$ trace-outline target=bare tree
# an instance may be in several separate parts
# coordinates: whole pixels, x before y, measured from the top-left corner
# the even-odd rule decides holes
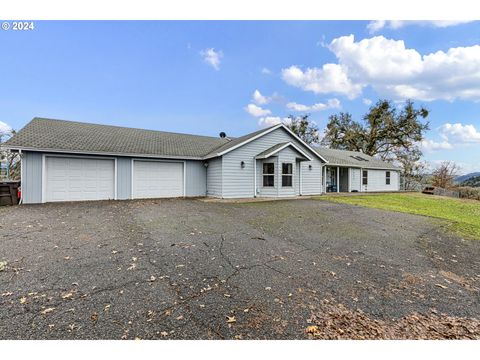
[[[453,187],[454,183],[454,179],[458,173],[459,168],[454,162],[450,161],[444,161],[433,171],[431,180],[433,186],[436,186],[447,189]]]
[[[9,129],[5,130],[0,130],[0,163],[5,164],[4,167],[0,173],[0,178],[3,178],[7,180],[16,180],[20,179],[20,175],[21,171],[20,166],[20,159],[18,154],[5,149],[2,145],[16,133],[14,129]]]

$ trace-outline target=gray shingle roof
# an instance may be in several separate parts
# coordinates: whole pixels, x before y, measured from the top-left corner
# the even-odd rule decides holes
[[[313,147],[313,149],[328,161],[329,165],[341,165],[368,168],[390,169],[395,170],[399,170],[396,166],[360,152],[341,150],[331,149],[327,148]],[[366,161],[359,159],[355,157],[360,157],[366,160]]]
[[[228,150],[233,147],[242,143],[243,142],[248,140],[278,125],[275,125],[270,127],[262,129],[234,139],[232,139],[228,142],[217,148],[213,151],[206,155],[207,158],[212,157],[218,156],[218,154]]]
[[[39,118],[35,118],[5,144],[7,147],[16,148],[81,152],[140,155],[149,156],[181,157],[190,158],[201,158],[216,149],[234,141],[229,139],[139,129],[68,121]]]
[[[287,142],[283,142],[285,143],[279,143],[271,147],[266,150],[259,153],[256,157],[257,158],[262,158],[267,155],[272,153],[281,148],[287,144],[289,143]]]

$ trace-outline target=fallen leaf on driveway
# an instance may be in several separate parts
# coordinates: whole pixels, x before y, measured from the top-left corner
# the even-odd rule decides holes
[[[226,316],[226,320],[227,318],[226,322],[229,323],[236,323],[236,320],[235,316]]]
[[[177,317],[176,320],[182,320],[185,318],[183,317],[185,316],[181,315]]]
[[[156,277],[152,275],[149,280],[151,282],[155,281],[156,279]]]
[[[98,318],[98,314],[95,312],[91,314],[91,318],[90,316],[92,322],[97,322]]]
[[[2,297],[14,295],[13,294],[12,292],[6,292],[1,294]]]
[[[105,305],[104,310],[104,311],[108,311],[111,306],[112,305],[109,304]]]
[[[443,289],[446,289],[447,287],[447,286],[440,284],[436,284],[434,285]]]
[[[52,307],[53,308],[47,308],[41,311],[40,313],[44,315],[54,311],[56,309]]]
[[[27,300],[27,298],[25,297],[23,297],[19,299],[20,303],[21,304],[25,304]]]
[[[61,298],[64,299],[71,299],[73,297],[73,293],[70,292],[62,295],[61,294]]]
[[[0,272],[5,270],[7,265],[7,262],[5,261],[1,261],[0,264]]]

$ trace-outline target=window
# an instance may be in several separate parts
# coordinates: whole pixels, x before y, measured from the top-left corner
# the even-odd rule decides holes
[[[292,180],[293,176],[293,167],[292,163],[282,163],[282,187],[291,187],[293,182]]]
[[[362,183],[363,185],[367,185],[368,183],[368,172],[367,170],[363,170],[362,175]]]
[[[274,174],[275,168],[274,163],[264,163],[263,166],[263,186],[266,187],[274,187]]]
[[[390,171],[386,171],[386,185],[390,185],[391,176],[390,175]]]

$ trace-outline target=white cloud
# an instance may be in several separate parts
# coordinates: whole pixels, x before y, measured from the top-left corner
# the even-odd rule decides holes
[[[221,57],[222,59],[223,55],[222,51],[217,51],[213,48],[209,48],[201,51],[200,54],[203,58],[204,61],[211,66],[216,70],[220,70]]]
[[[354,98],[359,95],[362,89],[361,85],[353,84],[348,77],[345,68],[338,64],[327,63],[323,65],[322,68],[308,68],[304,71],[295,65],[285,69],[282,69],[282,77],[284,81],[290,85],[300,88],[306,91],[311,91],[317,94],[334,93],[345,95],[349,98]]]
[[[12,128],[7,124],[1,121],[0,122],[0,134],[7,134],[11,132]]]
[[[429,26],[437,28],[443,28],[471,22],[471,20],[443,20],[421,21],[417,21],[395,20],[376,20],[371,22],[366,26],[370,33],[374,33],[384,28],[394,29],[398,29],[407,26],[412,25]]]
[[[341,104],[339,100],[335,98],[334,99],[330,99],[325,103],[317,103],[310,106],[301,104],[294,102],[290,102],[286,104],[287,108],[288,108],[295,111],[303,112],[310,111],[312,112],[319,111],[336,108],[340,108]]]
[[[432,152],[440,150],[445,150],[452,149],[452,145],[446,140],[441,142],[437,142],[433,140],[429,139],[425,139],[420,143],[420,147],[422,151],[428,152]]]
[[[259,90],[255,90],[253,94],[253,101],[259,105],[268,104],[266,103],[270,102],[271,98],[267,97],[262,95]]]
[[[267,116],[259,119],[258,122],[259,126],[266,127],[276,125],[280,123],[289,124],[291,120],[287,117],[271,116]]]
[[[362,100],[363,104],[366,104],[364,105],[370,106],[373,102],[372,100],[367,98],[363,98]]]
[[[272,73],[270,69],[265,67],[263,69],[262,67],[261,73],[266,75],[270,75]]]
[[[441,99],[451,101],[458,99],[480,101],[480,45],[452,48],[445,52],[443,51],[422,55],[417,50],[407,48],[403,40],[394,40],[379,36],[369,38],[356,42],[353,35],[339,37],[333,40],[328,47],[334,53],[338,60],[337,64],[325,64],[320,68],[309,68],[304,71],[294,65],[282,70],[283,79],[289,84],[316,93],[333,93],[344,94],[350,98],[354,98],[361,94],[363,88],[370,85],[382,96],[389,97],[394,100],[413,99],[424,101],[431,101]]]
[[[270,110],[261,108],[261,107],[254,104],[249,104],[245,107],[245,111],[246,111],[251,115],[255,117],[257,117],[266,116],[271,114],[271,112]]]
[[[461,123],[449,124],[451,123],[446,123],[439,128],[440,133],[445,140],[447,141],[459,143],[480,143],[480,131],[477,131],[473,125],[462,125]]]

